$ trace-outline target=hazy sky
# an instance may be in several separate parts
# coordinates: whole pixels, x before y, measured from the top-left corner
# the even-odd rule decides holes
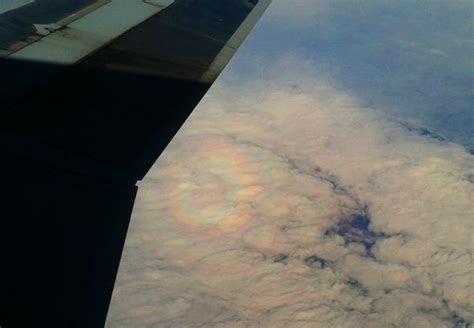
[[[357,97],[364,105],[397,117],[414,121],[448,139],[462,144],[474,151],[474,93],[474,65],[473,14],[474,10],[472,1],[439,1],[433,0],[411,1],[393,1],[389,0],[373,1],[324,1],[300,0],[295,2],[277,1],[272,4],[272,14],[267,13],[266,24],[259,25],[260,31],[253,36],[259,44],[258,54],[270,61],[276,60],[284,54],[296,54],[301,57],[315,61],[322,73],[331,78],[334,84]],[[241,52],[248,54],[256,53],[255,49],[246,46]],[[239,75],[236,68],[232,75]],[[264,64],[261,69],[269,69]],[[244,62],[246,68],[251,66]]]
[[[468,2],[426,1],[408,2],[274,1],[246,42],[140,185],[107,322],[110,327],[469,327],[474,319],[473,276],[474,196],[474,156],[467,150],[473,139],[471,102],[472,68],[468,52],[472,45]]]

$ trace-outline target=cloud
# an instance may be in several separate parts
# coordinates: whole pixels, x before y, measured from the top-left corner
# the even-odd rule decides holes
[[[410,129],[373,109],[363,107],[356,97],[336,88],[331,81],[318,74],[318,64],[293,55],[284,58],[245,83],[234,83],[232,79],[220,78],[142,182],[139,191],[108,319],[109,327],[381,327],[389,325],[400,327],[464,327],[474,319],[472,269],[474,198],[474,184],[470,178],[474,172],[474,157],[458,145],[434,139],[416,129]]]

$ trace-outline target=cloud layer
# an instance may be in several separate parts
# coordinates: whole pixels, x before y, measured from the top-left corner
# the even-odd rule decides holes
[[[277,63],[269,76],[246,84],[228,85],[222,80],[210,92],[141,184],[108,320],[110,327],[378,327],[391,325],[402,327],[465,327],[473,319],[472,270],[474,199],[474,158],[461,147],[409,131],[398,122],[388,120],[373,110],[360,107],[357,100],[314,76],[315,66],[292,57]],[[295,75],[302,87],[286,85]]]
[[[415,122],[387,116],[382,108],[369,108],[364,101],[338,86],[319,63],[297,53],[280,54],[273,62],[265,61],[258,49],[258,38],[251,37],[200,104],[140,185],[107,323],[111,327],[467,327],[474,321],[473,275],[474,195],[474,157],[461,146],[449,142]]]

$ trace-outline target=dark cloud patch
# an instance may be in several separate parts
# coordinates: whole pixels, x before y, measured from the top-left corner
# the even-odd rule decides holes
[[[316,268],[323,269],[327,266],[328,262],[324,259],[315,255],[310,255],[312,256],[309,256],[304,259],[304,263],[308,266],[312,268]]]
[[[350,288],[357,291],[360,295],[364,296],[368,296],[369,292],[368,289],[363,286],[358,280],[351,278],[345,283],[350,287]]]
[[[456,312],[451,310],[449,301],[443,298],[442,303],[448,310],[450,314],[450,316],[449,320],[451,321],[452,325],[453,328],[469,328],[473,327],[473,322],[467,320],[461,316]]]
[[[391,236],[381,232],[373,231],[370,227],[371,218],[369,214],[366,206],[359,212],[342,218],[336,226],[326,231],[324,235],[328,236],[339,235],[344,239],[346,245],[354,243],[363,245],[365,248],[367,256],[373,257],[372,249],[378,240],[389,238]]]
[[[472,322],[469,322],[467,321],[456,313],[453,313],[451,316],[451,321],[453,325],[453,328],[471,328],[472,326]]]
[[[278,263],[282,263],[280,264],[287,265],[289,260],[289,259],[288,255],[284,254],[279,254],[273,258],[273,262]]]
[[[474,183],[474,174],[470,174],[467,176],[467,180],[472,183]]]
[[[437,133],[430,130],[424,127],[417,126],[407,122],[401,122],[400,124],[409,132],[441,142],[445,142],[446,140],[445,138]]]

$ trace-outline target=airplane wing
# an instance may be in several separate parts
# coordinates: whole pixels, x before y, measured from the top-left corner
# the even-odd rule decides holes
[[[102,327],[104,323],[137,188],[136,184],[152,165],[227,63],[269,4],[269,0],[74,0],[8,0],[0,4],[0,70],[2,77],[0,88],[1,120],[0,138],[3,151],[2,176],[7,193],[1,226],[2,265],[0,323],[1,327],[32,326]]]

